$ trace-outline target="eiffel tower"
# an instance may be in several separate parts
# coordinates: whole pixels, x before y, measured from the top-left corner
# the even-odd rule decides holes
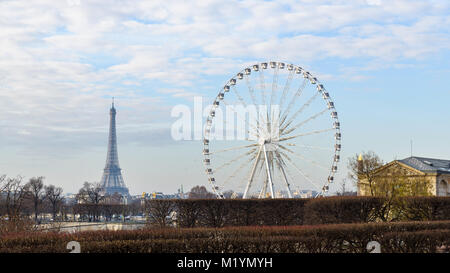
[[[121,169],[119,165],[117,147],[116,124],[115,115],[116,117],[116,110],[114,107],[114,97],[110,111],[110,123],[109,134],[108,149],[106,163],[101,181],[101,184],[103,188],[103,195],[113,195],[115,192],[125,197],[129,197],[129,191],[125,184],[121,173]]]

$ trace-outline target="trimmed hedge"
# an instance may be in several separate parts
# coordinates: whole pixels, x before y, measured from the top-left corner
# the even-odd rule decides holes
[[[73,234],[55,233],[26,233],[0,236],[0,252],[58,252],[67,253],[66,246],[69,241],[79,241],[82,253],[104,253],[108,252],[123,253],[267,253],[366,253],[367,242],[375,240],[381,243],[382,252],[425,252],[430,253],[439,251],[442,246],[446,247],[450,246],[450,221],[435,221],[431,222],[412,222],[328,225],[314,226],[290,226],[244,227],[210,228],[174,228],[122,231],[105,231],[83,232]]]
[[[450,220],[450,197],[406,197],[401,200],[402,205],[400,209],[402,210],[403,218],[406,220],[410,220],[414,221],[421,220]]]
[[[379,242],[381,245],[381,251],[387,253],[430,253],[441,252],[450,253],[450,230],[441,230],[430,230],[396,233],[387,233],[381,238]]]
[[[382,209],[385,202],[385,198],[375,197],[330,197],[328,198],[323,198],[313,199],[308,202],[305,207],[304,218],[305,224],[324,224],[347,223],[373,222],[377,219],[378,213]]]
[[[151,222],[160,226],[162,222],[168,227],[168,221],[164,220],[170,216],[172,211],[176,211],[176,224],[180,227],[214,227],[237,226],[248,226],[263,225],[267,226],[274,225],[303,225],[303,208],[310,199],[206,199],[176,199],[172,200],[164,199],[149,200],[146,204],[146,210],[149,214]]]
[[[348,223],[363,223],[381,221],[387,221],[385,216],[394,211],[398,216],[397,220],[402,221],[437,220],[450,220],[450,197],[413,197],[401,198],[393,202],[381,197],[350,196],[332,197],[310,199],[183,199],[167,200],[163,199],[147,200],[147,212],[151,215],[150,219],[162,227],[170,225],[166,220],[172,211],[176,212],[176,224],[180,227],[215,227],[238,226],[269,226],[276,225],[281,226],[311,224],[309,225]]]

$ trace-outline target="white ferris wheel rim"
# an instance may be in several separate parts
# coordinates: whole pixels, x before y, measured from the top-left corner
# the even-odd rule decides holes
[[[214,169],[210,168],[211,155],[215,153],[210,151],[210,134],[215,116],[215,111],[219,106],[221,101],[225,101],[226,94],[230,91],[230,87],[232,87],[244,79],[248,81],[248,76],[254,71],[274,69],[274,82],[277,73],[281,69],[289,70],[293,74],[301,74],[304,79],[304,84],[308,82],[312,85],[316,85],[317,93],[312,99],[317,95],[321,95],[327,106],[327,109],[330,113],[331,119],[333,122],[333,127],[328,129],[309,132],[292,136],[286,136],[277,141],[283,141],[305,135],[319,133],[332,130],[335,132],[334,136],[334,150],[328,174],[328,178],[324,181],[320,192],[314,197],[323,196],[328,192],[330,184],[334,182],[334,177],[337,171],[337,165],[340,160],[341,142],[341,137],[340,124],[335,106],[328,92],[320,82],[312,74],[301,67],[293,64],[287,64],[283,62],[269,61],[271,62],[263,62],[254,64],[243,69],[227,81],[214,100],[211,106],[211,109],[207,118],[204,131],[203,146],[204,163],[209,183],[213,191],[220,199],[224,199],[223,189],[217,182],[214,176]],[[271,180],[270,168],[268,165],[267,150],[269,146],[265,143],[259,143],[258,142],[244,146],[246,147],[259,147],[256,158],[252,164],[252,171],[244,193],[243,198],[247,198],[246,195],[247,191],[251,185],[256,166],[263,156],[266,166],[268,183],[271,193],[271,198],[275,198],[273,190],[273,183]],[[292,194],[289,188],[290,184],[287,179],[282,166],[287,164],[282,161],[282,157],[275,159],[271,158],[278,166],[284,176],[285,184],[288,193],[288,197],[292,199]],[[297,171],[302,172],[294,163],[290,162]],[[285,96],[287,81],[281,99],[282,101]],[[292,107],[293,100],[292,99],[287,107]],[[249,93],[253,96],[252,92],[249,85]],[[285,121],[289,111],[287,108]],[[321,115],[325,110],[316,115]],[[273,98],[273,88],[271,97]],[[270,107],[272,104],[272,98],[270,103]],[[261,97],[265,98],[265,94]],[[308,179],[307,176],[303,176]]]

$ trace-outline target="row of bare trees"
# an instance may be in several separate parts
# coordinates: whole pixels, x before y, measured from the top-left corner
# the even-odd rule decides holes
[[[102,189],[101,184],[85,182],[83,186],[77,194],[77,199],[78,203],[73,206],[73,213],[79,215],[82,219],[90,221],[99,221],[101,216],[107,221],[111,220],[113,216],[121,216],[123,220],[128,215],[145,215],[152,218],[159,213],[165,214],[167,210],[171,210],[171,204],[163,202],[158,204],[170,206],[166,208],[160,208],[164,212],[160,212],[148,206],[148,202],[141,203],[141,199],[130,200],[129,199],[127,205],[119,194],[107,195],[102,195]],[[203,186],[194,186],[187,195],[189,199],[215,199],[216,195],[210,192]],[[164,222],[166,219],[160,215],[156,218]],[[160,224],[165,226],[165,223]]]
[[[33,219],[35,224],[42,222],[39,216],[43,213],[51,213],[54,220],[70,220],[69,215],[77,215],[83,220],[95,222],[100,220],[103,216],[103,220],[110,221],[114,217],[121,216],[123,220],[128,215],[142,215],[146,213],[140,199],[130,200],[125,201],[120,194],[104,195],[103,189],[99,183],[93,183],[85,182],[71,203],[63,197],[63,188],[44,184],[44,177],[40,176],[30,178],[26,183],[22,176],[12,177],[8,177],[3,174],[0,178],[0,220],[12,222],[16,220]],[[215,195],[210,192],[203,186],[196,186],[188,193],[188,197],[193,199],[202,198],[215,198]]]
[[[35,223],[40,223],[39,215],[42,213],[51,213],[54,220],[61,218],[69,213],[73,213],[74,206],[78,203],[93,207],[99,206],[103,204],[121,204],[120,196],[115,195],[111,196],[105,196],[101,194],[102,187],[97,183],[93,183],[85,182],[83,186],[80,190],[72,204],[67,204],[63,194],[63,189],[57,186],[44,184],[44,177],[40,176],[31,178],[25,182],[22,176],[12,177],[8,177],[3,174],[0,178],[0,219],[7,219],[11,221],[17,219],[25,217],[28,218],[33,218]],[[97,214],[95,214],[93,220],[98,220]],[[96,209],[93,211],[100,211],[100,209]]]
[[[128,204],[122,196],[117,193],[110,195],[105,195],[103,192],[103,188],[100,183],[93,183],[85,182],[82,188],[81,188],[76,196],[77,203],[72,206],[73,215],[74,214],[80,215],[81,219],[95,222],[99,221],[102,215],[105,221],[110,221],[115,216],[121,216],[124,220],[126,215],[135,215],[143,213],[140,207],[140,200],[134,200]]]
[[[105,216],[106,219],[111,219],[113,215],[128,215],[128,212],[136,212],[135,206],[125,206],[121,196],[117,194],[111,195],[106,195],[102,194],[102,186],[98,183],[93,183],[85,182],[72,202],[67,202],[64,197],[62,188],[51,185],[44,185],[44,177],[32,177],[25,183],[22,176],[12,177],[8,177],[3,174],[0,178],[0,220],[12,222],[24,219],[33,219],[35,224],[41,222],[39,216],[43,213],[51,213],[54,220],[67,220],[69,214],[78,214],[84,219],[91,221],[98,221],[100,216]]]
[[[28,182],[24,182],[22,176],[12,177],[7,177],[5,174],[0,177],[0,216],[3,216],[9,219],[16,219],[22,216],[29,216],[32,214],[36,223],[38,220],[38,215],[42,212],[51,212],[53,216],[54,220],[64,201],[63,190],[62,188],[51,185],[44,185],[44,176],[29,178]]]

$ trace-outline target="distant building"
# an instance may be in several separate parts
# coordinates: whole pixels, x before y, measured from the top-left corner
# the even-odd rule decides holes
[[[142,206],[145,202],[145,200],[160,199],[186,199],[187,197],[186,195],[181,188],[180,190],[179,188],[177,193],[169,194],[165,194],[162,192],[153,192],[149,193],[143,192],[142,195],[136,196],[136,198],[140,198],[141,200],[141,202]]]
[[[103,194],[108,195],[113,195],[116,193],[122,196],[127,197],[129,196],[129,191],[124,182],[119,164],[117,148],[116,121],[116,110],[114,107],[114,100],[112,106],[110,110],[110,125],[109,132],[108,149],[106,163],[101,181],[101,184],[103,188]]]
[[[73,204],[77,203],[77,198],[76,194],[70,193],[66,193],[64,197],[64,200],[65,204]]]
[[[381,177],[388,177],[394,173],[402,173],[405,181],[412,180],[418,178],[422,179],[425,182],[429,183],[430,187],[431,195],[438,196],[450,196],[450,160],[437,159],[431,158],[417,157],[413,156],[400,160],[395,160],[380,167],[373,171],[374,174]],[[367,179],[360,179],[358,182],[358,195],[363,196],[370,195],[370,187]]]
[[[312,198],[317,196],[318,194],[318,192],[313,190],[297,190],[292,193],[293,198]]]

